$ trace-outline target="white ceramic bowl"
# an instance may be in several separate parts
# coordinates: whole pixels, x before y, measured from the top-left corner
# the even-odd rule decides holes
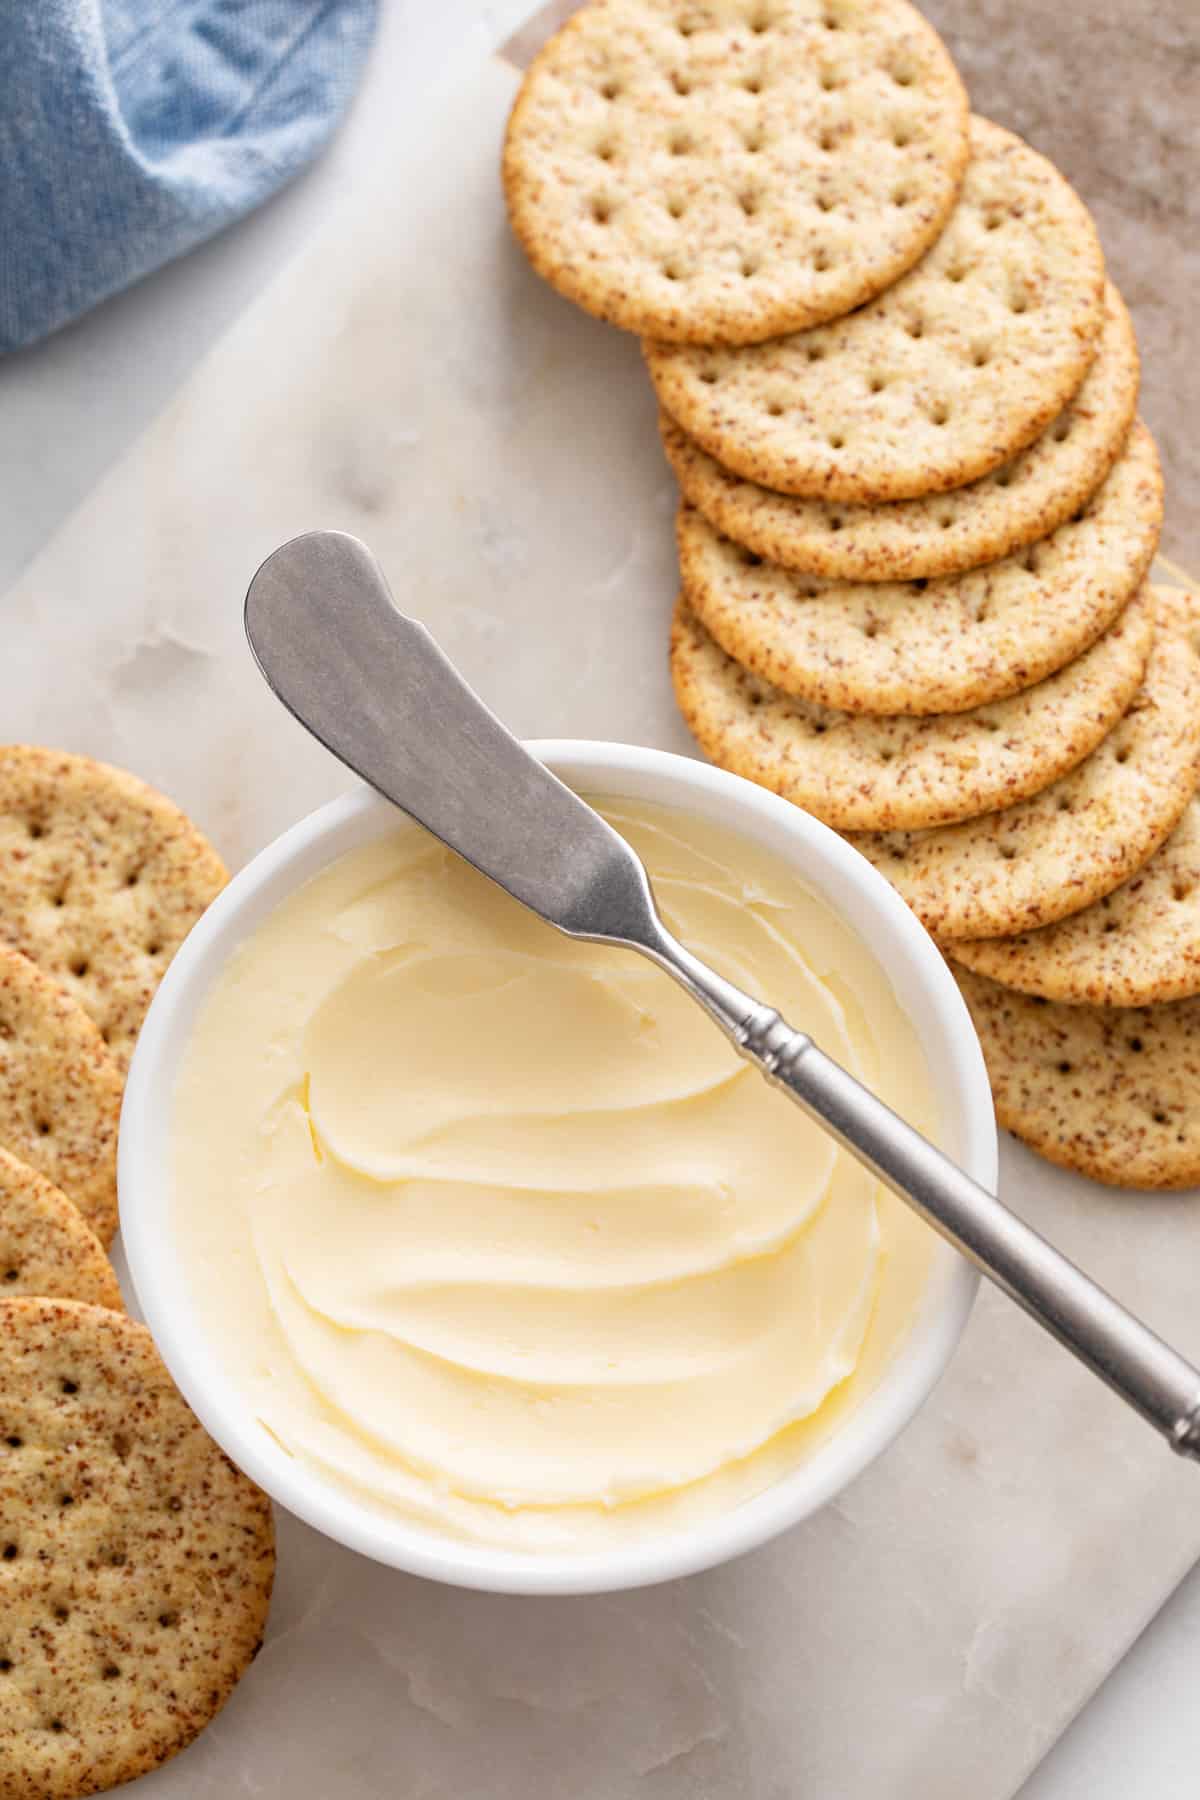
[[[143,1027],[129,1077],[120,1132],[119,1179],[122,1236],[140,1307],[176,1382],[212,1436],[275,1500],[325,1534],[383,1563],[454,1584],[497,1591],[563,1594],[628,1588],[694,1572],[756,1547],[827,1503],[889,1445],[929,1394],[956,1348],[979,1278],[958,1256],[940,1244],[918,1318],[875,1389],[803,1465],[743,1504],[675,1533],[602,1553],[533,1555],[440,1539],[402,1519],[383,1517],[293,1459],[257,1424],[239,1387],[221,1365],[203,1317],[198,1317],[172,1222],[171,1126],[176,1075],[199,1008],[234,948],[293,890],[343,854],[396,827],[396,811],[363,788],[305,818],[252,861],[229,885],[187,939],[168,971]],[[532,746],[560,777],[580,791],[664,804],[738,833],[782,857],[872,948],[918,1032],[936,1089],[946,1149],[977,1180],[994,1190],[998,1147],[989,1088],[979,1046],[964,1003],[935,946],[884,878],[833,832],[784,800],[706,764],[650,749],[565,739]]]

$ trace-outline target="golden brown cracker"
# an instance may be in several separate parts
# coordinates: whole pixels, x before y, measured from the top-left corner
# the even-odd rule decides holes
[[[1142,680],[1154,632],[1152,603],[1144,590],[1090,649],[1059,673],[1017,695],[967,712],[919,717],[839,713],[783,694],[732,662],[680,599],[672,631],[671,664],[677,702],[696,740],[712,760],[790,799],[840,830],[915,829],[947,824],[1011,805],[1049,785],[1091,753],[1127,710]]]
[[[46,1176],[75,1204],[104,1247],[110,1243],[117,1226],[116,1145],[123,1081],[92,1020],[56,982],[20,953],[0,945],[0,1145]]]
[[[1140,368],[1132,321],[1111,284],[1099,351],[1079,391],[1045,432],[1011,461],[965,487],[941,494],[883,504],[859,505],[780,494],[727,470],[690,438],[666,413],[660,414],[661,439],[684,496],[721,533],[769,561],[830,579],[875,582],[939,577],[978,567],[1050,535],[1085,504],[1107,475],[1130,431],[1136,408]]]
[[[116,1275],[104,1250],[75,1205],[46,1178],[7,1151],[0,1149],[0,1299],[21,1295],[80,1300],[123,1312],[124,1306]]]
[[[924,832],[856,833],[850,839],[898,889],[931,932],[942,941],[1013,934],[1053,923],[1095,903],[1142,869],[1173,830],[1195,792],[1200,744],[1200,658],[1177,632],[1159,630],[1142,685],[1125,716],[1088,758],[1052,785],[1019,804],[985,816]]]
[[[1111,1008],[1061,1004],[1018,993],[952,964],[981,1041],[1000,1124],[1051,1161],[1105,1184],[1136,1189],[1181,1189],[1200,1185],[1200,1000],[1186,1000],[1143,1008]]]
[[[677,533],[683,586],[690,607],[727,654],[780,690],[840,711],[920,714],[962,711],[1004,698],[1043,680],[1084,652],[1107,629],[1140,585],[1153,558],[1162,517],[1162,481],[1154,443],[1139,423],[1109,476],[1081,513],[1042,542],[978,570],[925,583],[833,583],[768,564],[720,534],[686,502],[679,511]]]
[[[175,805],[135,776],[87,757],[28,745],[0,746],[0,936],[56,978],[95,1021],[122,1071],[127,1067],[143,1016],[177,947],[228,878],[223,863],[207,840]]]
[[[586,310],[620,327],[681,343],[750,343],[845,313],[896,280],[932,243],[954,205],[967,154],[967,101],[953,64],[933,29],[905,0],[590,0],[540,51],[526,75],[510,119],[503,154],[503,182],[513,229],[538,274]]]
[[[6,1800],[69,1800],[113,1787],[157,1766],[191,1741],[223,1704],[253,1657],[265,1629],[274,1569],[274,1539],[269,1501],[210,1440],[172,1383],[145,1327],[116,1312],[72,1301],[23,1298],[0,1301],[0,1789]]]
[[[747,346],[718,348],[646,342],[647,361],[661,404],[692,438],[727,468],[769,489],[827,500],[861,503],[889,502],[961,487],[1007,462],[1051,424],[1079,388],[1095,355],[1104,318],[1104,264],[1095,229],[1082,203],[1055,167],[1018,138],[985,120],[972,119],[971,156],[958,203],[938,241],[909,273],[865,305],[833,323]]]

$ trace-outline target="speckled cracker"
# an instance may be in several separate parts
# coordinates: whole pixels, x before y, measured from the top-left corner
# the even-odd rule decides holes
[[[258,1649],[266,1622],[274,1569],[273,1529],[268,1499],[217,1449],[174,1388],[145,1327],[111,1311],[74,1302],[26,1299],[0,1301],[0,1794],[7,1800],[69,1800],[110,1788],[155,1767],[188,1744],[220,1708]]]
[[[840,711],[919,714],[961,711],[1003,698],[1046,678],[1086,650],[1108,627],[1140,584],[1153,558],[1162,516],[1162,482],[1153,440],[1137,423],[1109,477],[1076,518],[1061,526],[1045,541],[978,570],[934,581],[909,583],[833,583],[777,567],[719,535],[686,501],[680,508],[677,531],[684,590],[691,608],[729,656],[783,691]]]
[[[927,832],[859,833],[849,839],[897,888],[933,935],[944,941],[1011,934],[1054,922],[1100,900],[1146,864],[1174,828],[1195,791],[1200,743],[1200,661],[1189,642],[1173,631],[1158,631],[1142,685],[1125,717],[1084,762],[1045,790],[1006,810]]]
[[[539,274],[586,310],[627,329],[682,343],[749,343],[835,317],[874,295],[908,269],[932,243],[954,205],[967,155],[967,100],[953,64],[933,29],[903,0],[591,0],[542,50],[525,77],[509,123],[503,158],[504,187],[513,230]]]
[[[923,717],[851,715],[788,697],[742,669],[718,647],[681,599],[676,610],[671,639],[671,668],[677,702],[692,733],[711,760],[773,790],[839,829],[906,829],[942,825],[1008,806],[1046,787],[1089,754],[1125,712],[1141,684],[1153,637],[1153,610],[1144,590],[1088,652],[1057,674],[1015,696],[968,712]]]
[[[1050,163],[1005,130],[973,118],[971,156],[958,205],[936,244],[909,274],[864,307],[835,323],[751,347],[716,349],[646,343],[646,357],[661,404],[694,439],[731,471],[780,492],[856,502],[892,501],[963,487],[1010,459],[1048,427],[1078,389],[1095,354],[1104,317],[1104,263],[1093,225],[1082,203]]]
[[[1018,936],[955,944],[954,957],[964,965],[1001,983],[1058,1001],[1107,1006],[1139,1006],[1200,995],[1200,796],[1193,796],[1171,836],[1130,880],[1091,906],[1054,925]],[[1152,594],[1166,625],[1190,632],[1200,650],[1200,597],[1158,587]]]
[[[121,1069],[126,1069],[144,1013],[175,950],[228,878],[223,863],[201,833],[171,802],[128,772],[64,752],[14,744],[0,749],[0,937],[25,953],[59,981],[95,1020]]]
[[[123,1080],[95,1025],[63,989],[19,952],[0,946],[0,1145],[46,1176],[75,1204],[106,1248],[117,1226],[116,1147]]]
[[[1125,883],[1089,907],[1057,923],[1014,937],[1000,937],[955,943],[954,955],[962,965],[1005,985],[1059,1002],[1114,1007],[1136,1007],[1200,995],[1200,800],[1193,796],[1176,828],[1152,858]]]
[[[944,494],[879,505],[857,505],[779,494],[732,473],[707,454],[665,413],[660,414],[661,439],[684,496],[720,532],[772,562],[832,579],[875,582],[937,577],[974,568],[1044,538],[1085,504],[1109,472],[1132,425],[1138,393],[1139,359],[1131,320],[1115,289],[1110,284],[1100,349],[1078,393],[1052,425],[1013,461],[964,488]]]
[[[124,1307],[116,1275],[100,1243],[72,1202],[42,1175],[6,1151],[0,1149],[0,1298],[28,1295],[79,1300],[122,1311]]]
[[[1019,994],[952,964],[981,1041],[1000,1123],[1053,1162],[1109,1185],[1140,1189],[1179,1189],[1200,1185],[1200,1001],[1188,1000],[1143,1009],[1064,1005]]]

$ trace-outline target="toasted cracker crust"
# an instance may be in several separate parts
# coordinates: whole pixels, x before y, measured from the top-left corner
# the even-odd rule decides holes
[[[955,957],[963,965],[998,982],[1057,1001],[1104,1006],[1142,1006],[1200,995],[1200,797],[1193,796],[1174,830],[1151,859],[1124,884],[1095,904],[1053,925],[1023,935],[956,944]],[[1200,596],[1159,586],[1151,591],[1165,629],[1178,629],[1200,649]]]
[[[945,576],[981,566],[1046,537],[1084,505],[1107,476],[1128,435],[1135,415],[1139,381],[1139,361],[1132,321],[1111,283],[1100,347],[1081,388],[1046,431],[1010,462],[968,486],[943,494],[885,504],[857,505],[779,494],[728,471],[697,444],[664,412],[659,421],[662,442],[683,494],[720,533],[776,564],[831,579],[858,581],[898,581]]]
[[[1031,687],[1082,654],[1109,627],[1142,582],[1153,559],[1162,519],[1162,478],[1153,441],[1144,426],[1136,423],[1121,457],[1079,518],[1062,525],[1045,541],[979,570],[920,584],[828,582],[774,566],[718,535],[696,510],[683,503],[676,522],[682,582],[691,609],[729,656],[782,691],[840,711],[917,715],[968,710]]]
[[[75,1205],[50,1181],[7,1151],[0,1149],[0,1299],[21,1295],[79,1300],[121,1311],[125,1310],[116,1275],[105,1251]]]
[[[274,1537],[269,1502],[208,1437],[171,1382],[145,1327],[114,1311],[73,1301],[23,1298],[0,1301],[0,1795],[5,1800],[71,1800],[132,1780],[182,1749],[222,1706],[262,1642],[274,1573]]]
[[[72,1200],[105,1248],[111,1241],[117,1226],[116,1165],[117,1132],[123,1087],[121,1074],[91,1019],[60,986],[19,952],[0,946],[0,1145],[46,1176]]]
[[[890,502],[959,488],[1007,462],[1045,430],[1077,392],[1097,351],[1104,317],[1105,265],[1087,209],[1052,164],[1013,135],[977,117],[971,121],[972,153],[957,207],[931,251],[908,274],[864,306],[831,324],[757,345],[719,349],[648,343],[643,347],[661,405],[703,449],[736,474],[778,492],[855,503]]]
[[[1141,684],[1153,637],[1154,619],[1149,594],[1143,589],[1093,647],[1062,671],[1022,693],[973,711],[924,717],[856,715],[832,711],[782,694],[729,659],[680,599],[672,628],[671,664],[676,700],[693,735],[711,760],[780,794],[841,830],[915,829],[948,824],[1014,804],[1054,782],[1093,751],[1123,715]]]
[[[122,1071],[127,1067],[141,1022],[165,970],[183,938],[228,879],[224,864],[206,838],[172,802],[129,772],[78,755],[27,745],[0,746],[0,940],[27,954],[62,985],[95,1021]]]
[[[1099,1182],[1123,1188],[1151,1190],[1192,1188],[1200,1181],[1200,1001],[1187,1000],[1144,1008],[1108,1008],[1059,1004],[1016,993],[952,963],[981,1041],[1000,1124],[1049,1160]]]
[[[524,79],[509,121],[501,166],[512,229],[537,272],[568,298],[611,324],[679,343],[754,342],[843,314],[894,282],[935,240],[955,203],[967,158],[967,101],[961,80],[934,29],[902,0],[633,0],[591,0],[539,51]]]
[[[927,832],[856,833],[850,839],[894,884],[939,941],[1007,935],[1053,923],[1099,901],[1144,867],[1175,827],[1195,792],[1200,751],[1200,661],[1190,643],[1175,631],[1158,630],[1143,683],[1126,714],[1092,754],[1067,775],[1017,806]]]

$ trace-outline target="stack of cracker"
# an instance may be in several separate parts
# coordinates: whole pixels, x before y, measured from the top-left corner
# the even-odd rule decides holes
[[[124,1077],[142,1016],[175,949],[227,878],[219,857],[173,804],[132,776],[81,757],[24,746],[0,747],[0,1795],[66,1800],[115,1786],[161,1763],[191,1740],[223,1704],[262,1641],[274,1570],[273,1526],[267,1498],[223,1456],[179,1396],[144,1326],[127,1317],[107,1249],[117,1228],[116,1145]]]
[[[1050,162],[1002,127],[974,115],[945,46],[906,0],[591,0],[545,48],[526,76],[505,140],[504,181],[513,228],[538,272],[590,312],[642,335],[665,449],[683,495],[676,528],[682,579],[670,640],[676,698],[710,758],[780,793],[840,830],[889,877],[949,955],[982,1039],[1001,1121],[1049,1157],[1109,1182],[1158,1188],[1200,1181],[1200,1119],[1189,1104],[1200,1065],[1200,808],[1194,798],[1200,749],[1200,601],[1145,586],[1163,515],[1156,446],[1136,416],[1139,370],[1135,336],[1085,206]]]

